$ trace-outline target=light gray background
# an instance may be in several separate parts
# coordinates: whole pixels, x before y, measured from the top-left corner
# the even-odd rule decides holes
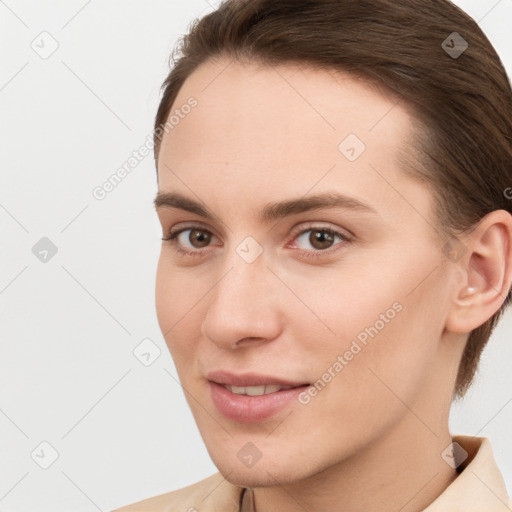
[[[178,36],[186,31],[191,19],[210,11],[218,3],[201,0],[116,1],[82,0],[48,2],[0,0],[2,64],[0,68],[1,135],[0,219],[2,243],[0,266],[1,341],[0,468],[0,511],[44,512],[108,510],[190,484],[215,472],[175,377],[175,369],[158,326],[154,304],[154,283],[161,231],[151,203],[156,190],[154,162],[151,153],[101,202],[93,197],[92,190],[107,180],[150,135],[170,52]],[[493,336],[483,357],[479,379],[463,403],[453,406],[451,433],[489,437],[509,488],[512,492],[512,376],[510,372],[512,317],[509,311]],[[457,4],[478,20],[500,55],[510,75],[512,71],[512,0],[458,0]],[[132,352],[147,337],[162,354],[149,366],[144,366]],[[40,238],[47,237],[59,248],[57,254],[44,264],[31,251]],[[52,37],[58,44],[57,50],[45,60],[30,45],[35,45],[40,53],[51,49]],[[51,451],[43,441],[55,448],[59,458],[46,470],[39,466],[50,461]]]

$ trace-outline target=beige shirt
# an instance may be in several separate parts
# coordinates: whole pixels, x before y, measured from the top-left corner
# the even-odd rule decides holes
[[[468,458],[458,467],[459,475],[434,502],[422,512],[512,512],[512,501],[509,497],[503,478],[497,466],[489,439],[481,437],[463,436],[451,436],[468,454]],[[252,489],[238,487],[229,483],[219,472],[196,483],[178,490],[163,494],[117,509],[111,512],[254,512]]]

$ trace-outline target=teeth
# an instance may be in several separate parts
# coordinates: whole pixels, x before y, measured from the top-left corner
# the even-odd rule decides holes
[[[283,387],[276,385],[271,385],[271,384],[265,386],[265,394],[273,393],[281,390]]]
[[[235,394],[245,395],[252,396],[259,396],[276,392],[285,389],[289,389],[293,386],[283,386],[268,384],[270,385],[253,386],[241,387],[225,385],[226,389],[230,391]]]

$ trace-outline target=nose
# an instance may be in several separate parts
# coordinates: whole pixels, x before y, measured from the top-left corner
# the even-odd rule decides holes
[[[228,267],[210,293],[210,303],[201,328],[202,334],[220,348],[232,350],[244,346],[252,346],[268,342],[278,337],[282,326],[282,314],[279,304],[279,298],[283,292],[277,288],[284,286],[277,277],[267,268],[265,260],[262,254],[255,262],[247,263],[236,254],[229,261]]]

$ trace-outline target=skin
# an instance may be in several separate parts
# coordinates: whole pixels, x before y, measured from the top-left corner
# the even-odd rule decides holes
[[[254,487],[256,512],[311,510],[390,511],[417,512],[435,500],[458,475],[440,456],[452,440],[448,420],[457,368],[468,333],[498,311],[511,284],[511,216],[503,210],[492,212],[463,241],[467,251],[456,263],[445,256],[433,212],[433,196],[427,186],[404,175],[399,166],[398,150],[407,147],[408,134],[419,127],[408,106],[349,74],[289,65],[270,67],[253,63],[234,63],[223,57],[207,61],[191,75],[179,92],[173,110],[194,96],[199,104],[163,138],[158,163],[159,192],[178,192],[197,201],[214,213],[214,219],[166,206],[157,208],[163,234],[193,225],[212,238],[199,243],[188,230],[175,239],[182,249],[200,253],[194,257],[180,255],[170,241],[163,241],[156,279],[156,313],[192,412],[212,460],[231,484]],[[264,422],[244,424],[227,419],[213,405],[205,377],[208,371],[223,369],[236,373],[255,372],[312,384],[319,379],[365,328],[373,325],[396,301],[403,307],[307,405],[296,402]],[[300,213],[266,223],[257,215],[269,203],[308,196],[334,190],[369,204],[377,213],[335,208]],[[366,144],[366,150],[352,163],[338,149],[339,143],[352,132]],[[235,250],[247,236],[253,237],[264,251],[249,264]],[[236,454],[248,441],[255,445],[263,457],[253,466],[245,467]],[[335,238],[323,245],[312,237],[324,228],[333,229],[351,238]],[[466,286],[474,286],[475,292],[467,297]]]

